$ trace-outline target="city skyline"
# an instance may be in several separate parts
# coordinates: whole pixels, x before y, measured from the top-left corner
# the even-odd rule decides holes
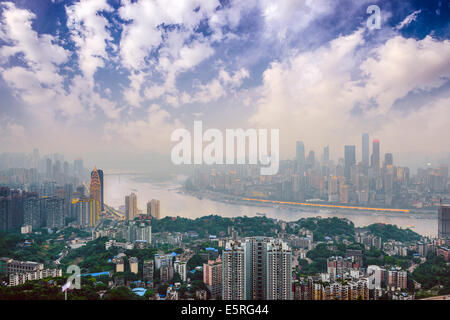
[[[296,156],[292,146],[296,140],[304,141],[308,149],[318,153],[326,145],[336,146],[329,150],[332,158],[341,157],[340,145],[358,145],[361,131],[382,140],[384,151],[392,151],[399,162],[411,168],[448,157],[450,149],[442,140],[449,125],[449,70],[448,9],[444,3],[414,1],[395,5],[389,1],[381,1],[377,4],[381,9],[381,29],[370,30],[366,27],[368,3],[345,1],[291,2],[284,0],[273,5],[268,1],[227,2],[190,0],[181,5],[158,1],[141,2],[102,0],[94,2],[48,1],[37,4],[25,1],[3,2],[0,9],[1,44],[0,95],[3,101],[0,108],[1,140],[4,151],[21,152],[37,147],[45,154],[56,150],[77,157],[89,159],[101,166],[135,166],[144,161],[166,160],[171,147],[170,134],[174,129],[191,127],[194,120],[201,119],[208,128],[280,128],[280,152],[286,159]]]
[[[162,311],[165,317],[276,317],[292,309],[294,313],[311,304],[313,312],[322,312],[319,301],[342,301],[343,311],[329,307],[334,316],[356,311],[355,300],[450,300],[450,0],[359,0],[0,0],[0,301],[25,300],[136,300],[146,304],[147,316]],[[403,317],[410,305],[395,310]],[[382,308],[383,317],[397,315]],[[129,308],[113,308],[108,309],[131,313]],[[163,300],[177,301],[169,309]]]

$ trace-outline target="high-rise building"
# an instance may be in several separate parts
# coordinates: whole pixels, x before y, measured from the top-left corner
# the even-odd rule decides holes
[[[149,282],[147,281],[153,282],[154,270],[154,261],[152,260],[145,260],[143,264],[143,278],[145,282]]]
[[[351,170],[352,166],[356,164],[356,149],[354,145],[346,145],[345,148],[345,152],[344,163],[345,165],[344,170],[344,174],[347,180],[351,180]]]
[[[35,230],[40,229],[43,225],[42,226],[41,208],[41,204],[42,200],[40,199],[36,196],[37,197],[31,197],[27,199],[24,200],[24,225],[28,225],[32,226],[32,229]]]
[[[326,165],[328,163],[330,159],[329,152],[329,146],[325,146],[327,147],[324,147],[323,156],[323,160]]]
[[[90,196],[96,203],[97,207],[96,214],[98,214],[96,218],[96,223],[100,218],[99,213],[100,214],[101,209],[102,197],[102,183],[100,178],[100,174],[96,168],[95,167],[91,174],[90,192]]]
[[[135,216],[136,218],[138,214],[137,201],[137,197],[135,193],[131,193],[130,195],[125,197],[125,215],[127,220],[134,220]]]
[[[391,153],[386,153],[385,156],[384,164],[384,168],[388,168],[393,166],[393,154]]]
[[[43,199],[41,207],[41,214],[45,220],[45,226],[52,229],[62,228],[65,224],[64,213],[64,200],[57,197],[48,197]]]
[[[292,268],[291,264],[292,258],[292,254],[291,250],[286,243],[280,240],[271,239],[266,245],[266,290],[265,299],[270,300],[292,300]]]
[[[132,231],[133,230],[135,235],[135,237],[134,235],[135,240],[144,241],[149,244],[151,244],[151,239],[152,235],[151,230],[151,226],[144,223],[140,223],[139,225],[133,225]]]
[[[95,199],[100,202],[100,211],[103,212],[104,210],[104,175],[102,170],[101,169],[97,169],[95,168],[91,173],[91,187],[92,189],[92,184],[95,179],[96,186],[96,190],[94,191],[98,192],[97,188],[97,176],[100,183],[100,195],[99,199]],[[92,190],[91,192],[91,197],[92,195]]]
[[[266,276],[267,262],[266,256],[267,248],[267,243],[272,239],[267,237],[253,237],[245,239],[248,246],[250,257],[250,274],[247,276],[250,276],[250,286],[251,300],[266,300],[266,286],[267,280]]]
[[[147,203],[147,214],[152,216],[152,217],[156,219],[160,219],[161,218],[160,213],[160,200],[153,199]]]
[[[76,198],[72,199],[71,204],[71,210],[72,214],[76,219],[78,225],[83,228],[93,228],[97,224],[99,216],[98,210],[100,206],[99,206],[97,201],[92,198],[87,198],[84,197],[80,198]]]
[[[369,137],[368,133],[363,133],[362,136],[362,162],[365,167],[368,167],[369,165]]]
[[[235,241],[228,241],[223,252],[222,280],[223,284],[222,293],[223,300],[244,300],[291,299],[292,292],[291,257],[291,250],[282,240],[265,237],[250,237],[241,242]]]
[[[246,253],[247,251],[245,242],[230,241],[226,243],[223,253],[222,279],[223,283],[222,288],[222,300],[247,300],[247,281],[246,274],[249,267],[246,260]]]
[[[220,257],[215,260],[208,260],[208,263],[203,263],[203,281],[210,291],[212,296],[215,297],[222,294],[222,261]]]
[[[438,237],[442,239],[450,239],[450,205],[445,205],[441,204],[438,210]]]
[[[380,143],[378,139],[374,139],[376,140],[373,140],[372,154],[371,161],[371,168],[378,170],[380,169]]]
[[[305,162],[305,149],[304,145],[302,141],[297,141],[296,144],[296,159],[297,163],[303,165]]]

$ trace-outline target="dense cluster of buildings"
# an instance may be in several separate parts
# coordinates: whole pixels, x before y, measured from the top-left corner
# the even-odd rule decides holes
[[[328,146],[324,148],[323,153],[320,160],[312,149],[307,155],[303,141],[296,141],[296,156],[294,160],[281,161],[279,173],[273,176],[260,176],[258,166],[220,166],[198,169],[190,180],[188,186],[196,190],[212,190],[238,196],[295,202],[314,201],[322,203],[339,204],[350,204],[373,207],[404,208],[421,208],[432,207],[436,208],[439,204],[439,199],[450,200],[448,172],[448,165],[443,164],[437,167],[418,168],[416,175],[412,175],[409,168],[395,165],[393,153],[385,153],[382,159],[380,141],[376,139],[372,141],[372,153],[370,154],[369,134],[364,133],[362,137],[361,159],[357,161],[357,149],[355,145],[348,145],[344,147],[344,158],[340,158],[337,162],[330,159],[330,150]]]
[[[11,286],[15,286],[23,284],[27,281],[36,280],[42,279],[50,277],[62,277],[62,269],[44,269],[44,264],[28,261],[19,261],[11,258],[1,257],[0,260],[0,275],[7,276],[9,280],[8,285]]]
[[[115,210],[107,207],[104,202],[104,172],[100,169],[95,168],[90,173],[83,167],[83,160],[77,159],[71,164],[60,154],[48,155],[41,158],[37,149],[31,155],[21,154],[0,154],[0,231],[22,231],[29,233],[42,228],[59,229],[69,224],[75,227],[92,230],[96,227],[103,217],[111,217],[118,220],[124,219],[130,221],[142,215],[137,206],[137,195],[133,193],[125,197],[125,209],[123,213],[119,213]],[[147,203],[147,216],[160,219],[160,200],[153,199]],[[148,239],[148,229],[146,235],[136,235],[137,239]],[[24,165],[22,169],[15,169],[14,166]],[[123,238],[134,238],[134,230],[131,235]],[[82,182],[88,180],[89,184]]]

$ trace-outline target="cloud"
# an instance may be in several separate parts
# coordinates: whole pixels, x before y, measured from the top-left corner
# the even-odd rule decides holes
[[[411,23],[416,20],[418,16],[421,12],[421,10],[416,10],[418,11],[415,11],[409,15],[396,26],[395,29],[400,30],[407,26]]]
[[[91,113],[94,112],[94,106],[100,108],[108,118],[118,118],[122,109],[116,107],[116,103],[110,100],[106,97],[95,91],[95,85],[94,76],[98,69],[103,68],[106,61],[110,58],[107,51],[108,43],[112,41],[113,39],[108,30],[109,24],[108,20],[99,13],[104,12],[112,12],[113,8],[108,4],[106,0],[91,1],[87,0],[82,0],[70,6],[66,6],[67,18],[67,25],[71,35],[71,39],[74,43],[77,50],[79,68],[81,72],[81,76],[75,76],[70,89],[72,97],[81,99],[85,105],[90,107]]]
[[[57,38],[48,34],[44,34],[38,35],[32,28],[32,21],[36,18],[34,14],[27,10],[19,9],[11,2],[1,4],[2,12],[0,26],[0,30],[1,40],[6,43],[0,49],[0,61],[3,66],[0,70],[3,78],[8,85],[13,89],[16,96],[27,103],[40,105],[44,105],[53,99],[57,94],[61,94],[63,91],[62,85],[63,77],[59,75],[60,66],[67,62],[69,58],[69,52],[59,45]],[[14,66],[10,66],[10,60],[14,58],[20,61],[20,65]]]
[[[297,1],[285,0],[274,1],[268,0],[261,0],[259,3],[259,7],[262,13],[265,25],[265,34],[266,38],[276,37],[277,39],[282,40],[286,39],[288,33],[296,33],[304,29],[313,21],[319,17],[329,13],[335,6],[336,1],[324,0],[301,0]]]
[[[184,127],[178,119],[174,118],[166,111],[162,109],[159,105],[153,104],[148,110],[145,118],[141,120],[132,120],[120,122],[109,122],[105,124],[105,133],[103,139],[106,144],[113,145],[116,149],[119,148],[124,152],[131,152],[135,151],[144,152],[158,152],[162,154],[167,154],[170,150],[171,143],[170,138],[171,134],[175,129]]]
[[[97,69],[104,66],[104,60],[108,60],[108,55],[106,49],[108,41],[112,41],[112,38],[107,29],[109,23],[107,19],[99,14],[101,11],[110,12],[114,9],[104,0],[91,1],[87,0],[82,0],[70,6],[66,6],[67,20],[67,25],[71,34],[71,39],[74,43],[78,51],[78,61],[80,69],[86,79],[90,81],[93,87],[93,77]]]
[[[108,117],[117,118],[119,111],[113,103],[94,91],[94,75],[98,68],[103,67],[103,60],[107,58],[105,41],[111,39],[106,32],[106,20],[96,14],[101,10],[112,10],[105,1],[99,1],[86,3],[82,1],[68,8],[68,26],[71,32],[71,38],[74,42],[77,49],[81,74],[72,76],[63,70],[70,61],[71,54],[58,43],[63,42],[58,37],[47,34],[38,34],[32,27],[32,23],[36,18],[35,14],[25,9],[19,9],[12,3],[4,3],[1,20],[1,30],[2,40],[7,43],[0,50],[0,58],[2,63],[1,74],[5,81],[14,91],[15,95],[29,107],[29,111],[39,119],[38,123],[43,124],[53,120],[59,112],[63,117],[71,117],[83,114],[88,110],[92,111],[88,118],[85,113],[84,119],[91,118],[95,111],[94,106],[100,107]],[[12,58],[23,60],[17,65],[11,65]]]
[[[358,145],[361,132],[369,132],[383,137],[387,140],[394,127],[400,132],[408,132],[411,128],[407,121],[400,120],[407,116],[417,121],[420,116],[424,122],[434,122],[433,113],[424,112],[431,106],[423,106],[420,113],[410,110],[408,115],[393,111],[392,106],[395,101],[416,90],[432,90],[440,87],[450,79],[450,62],[447,57],[450,53],[450,41],[440,42],[428,36],[422,40],[408,39],[397,36],[367,51],[362,29],[349,35],[339,37],[315,50],[301,53],[294,52],[290,57],[278,62],[274,62],[265,70],[256,111],[249,121],[254,125],[269,128],[280,128],[282,154],[293,155],[295,140],[303,140],[309,149],[321,150],[325,141],[331,145],[340,146],[352,143]],[[431,145],[429,149],[441,149],[444,147],[435,139],[429,141],[417,134],[415,143]],[[441,120],[450,125],[450,112],[441,106],[439,112],[447,120]],[[396,144],[396,151],[405,152],[406,143],[398,145],[391,140],[390,145]],[[403,135],[402,142],[410,139],[408,135]],[[342,156],[342,150],[338,150],[335,156]]]
[[[8,150],[13,152],[16,151],[22,151],[24,147],[31,148],[31,145],[27,142],[29,141],[27,132],[23,126],[17,123],[13,120],[7,117],[2,117],[4,118],[0,118],[0,144],[4,150]]]
[[[225,96],[233,92],[242,85],[243,81],[249,77],[249,72],[245,67],[238,70],[232,75],[223,68],[221,68],[217,77],[205,84],[198,84],[194,86],[194,93],[190,94],[184,92],[179,99],[175,98],[173,102],[175,105],[179,105],[180,103],[185,104],[198,102],[203,103],[208,103],[216,101]]]

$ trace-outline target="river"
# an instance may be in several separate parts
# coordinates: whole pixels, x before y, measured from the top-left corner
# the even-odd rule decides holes
[[[421,235],[432,236],[437,236],[437,213],[395,213],[373,212],[364,212],[353,210],[341,210],[337,211],[325,210],[319,210],[315,211],[305,210],[294,211],[286,209],[273,207],[264,207],[245,205],[226,203],[199,198],[179,192],[180,184],[175,182],[156,183],[142,182],[134,180],[130,177],[110,175],[105,175],[104,179],[105,187],[105,203],[118,209],[120,206],[124,206],[124,197],[134,191],[137,195],[138,208],[146,213],[146,202],[152,199],[160,199],[161,216],[177,216],[193,218],[214,214],[226,217],[246,216],[253,217],[258,212],[265,213],[267,217],[289,221],[293,221],[303,217],[314,217],[321,216],[322,218],[331,217],[346,218],[352,221],[357,227],[365,226],[375,223],[383,223],[396,225],[403,228],[410,228]]]

